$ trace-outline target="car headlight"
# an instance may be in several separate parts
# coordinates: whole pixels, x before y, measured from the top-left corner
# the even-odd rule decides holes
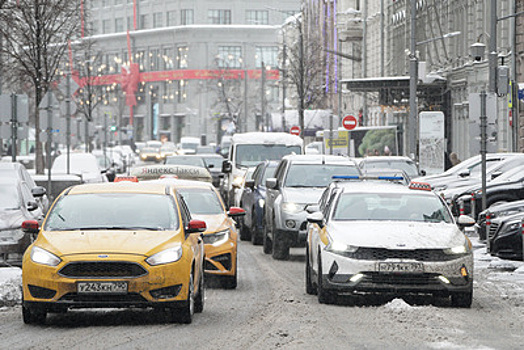
[[[470,244],[468,240],[465,240],[464,244],[456,246],[446,249],[444,249],[444,253],[451,255],[462,255],[467,254],[469,253],[471,249]]]
[[[259,207],[263,208],[265,204],[265,200],[261,198],[261,199],[258,200],[258,203]]]
[[[515,222],[511,224],[509,224],[507,225],[507,229],[504,231],[511,231],[521,229],[521,222]]]
[[[225,230],[223,231],[218,232],[211,234],[204,234],[203,236],[203,240],[204,244],[210,244],[214,246],[218,246],[226,242],[229,238],[229,230]]]
[[[178,261],[182,256],[183,250],[181,244],[172,248],[167,249],[153,255],[145,260],[148,264],[153,266],[158,265],[170,263]]]
[[[358,249],[358,247],[349,245],[336,241],[332,240],[328,245],[326,248],[326,252],[327,251],[338,254],[350,254],[355,253]]]
[[[304,206],[301,205],[296,203],[290,202],[286,202],[282,203],[282,210],[287,213],[290,214],[295,214],[300,212],[303,210]]]
[[[35,246],[35,247],[32,248],[30,257],[33,262],[40,264],[51,266],[57,266],[61,261],[61,259],[55,255],[41,248]]]

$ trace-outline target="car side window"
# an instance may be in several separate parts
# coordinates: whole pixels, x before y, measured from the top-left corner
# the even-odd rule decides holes
[[[185,201],[181,195],[177,193],[177,200],[179,204],[182,220],[182,225],[184,229],[187,227],[191,219],[191,216],[189,210]]]
[[[287,161],[284,161],[280,162],[275,173],[275,178],[279,179],[279,181],[281,180],[283,176],[284,171],[285,167],[286,169]]]
[[[325,207],[323,211],[323,214],[325,218],[328,218],[328,216],[330,212],[334,202],[335,202],[335,198],[337,194],[337,191],[333,191],[330,195],[328,199]]]

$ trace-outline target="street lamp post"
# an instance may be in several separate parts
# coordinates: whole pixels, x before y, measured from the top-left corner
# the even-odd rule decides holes
[[[418,110],[417,106],[418,62],[416,55],[416,6],[417,0],[411,0],[411,10],[410,55],[410,59],[409,74],[410,78],[409,91],[409,116],[407,126],[407,140],[408,138],[406,154],[412,158],[416,157],[417,119]]]

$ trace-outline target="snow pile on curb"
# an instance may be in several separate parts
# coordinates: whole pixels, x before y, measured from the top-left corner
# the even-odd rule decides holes
[[[395,299],[383,306],[391,310],[402,311],[408,310],[412,310],[413,308],[412,306],[407,303],[402,299],[398,298]]]
[[[21,287],[22,283],[21,270],[18,268],[0,268],[0,307],[6,307],[13,306],[21,302]]]

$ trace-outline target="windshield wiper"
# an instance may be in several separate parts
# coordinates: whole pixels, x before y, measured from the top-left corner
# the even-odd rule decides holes
[[[146,230],[159,231],[163,231],[166,229],[162,227],[158,227],[136,226],[93,226],[91,227],[71,228],[70,230],[78,231],[99,230]]]

